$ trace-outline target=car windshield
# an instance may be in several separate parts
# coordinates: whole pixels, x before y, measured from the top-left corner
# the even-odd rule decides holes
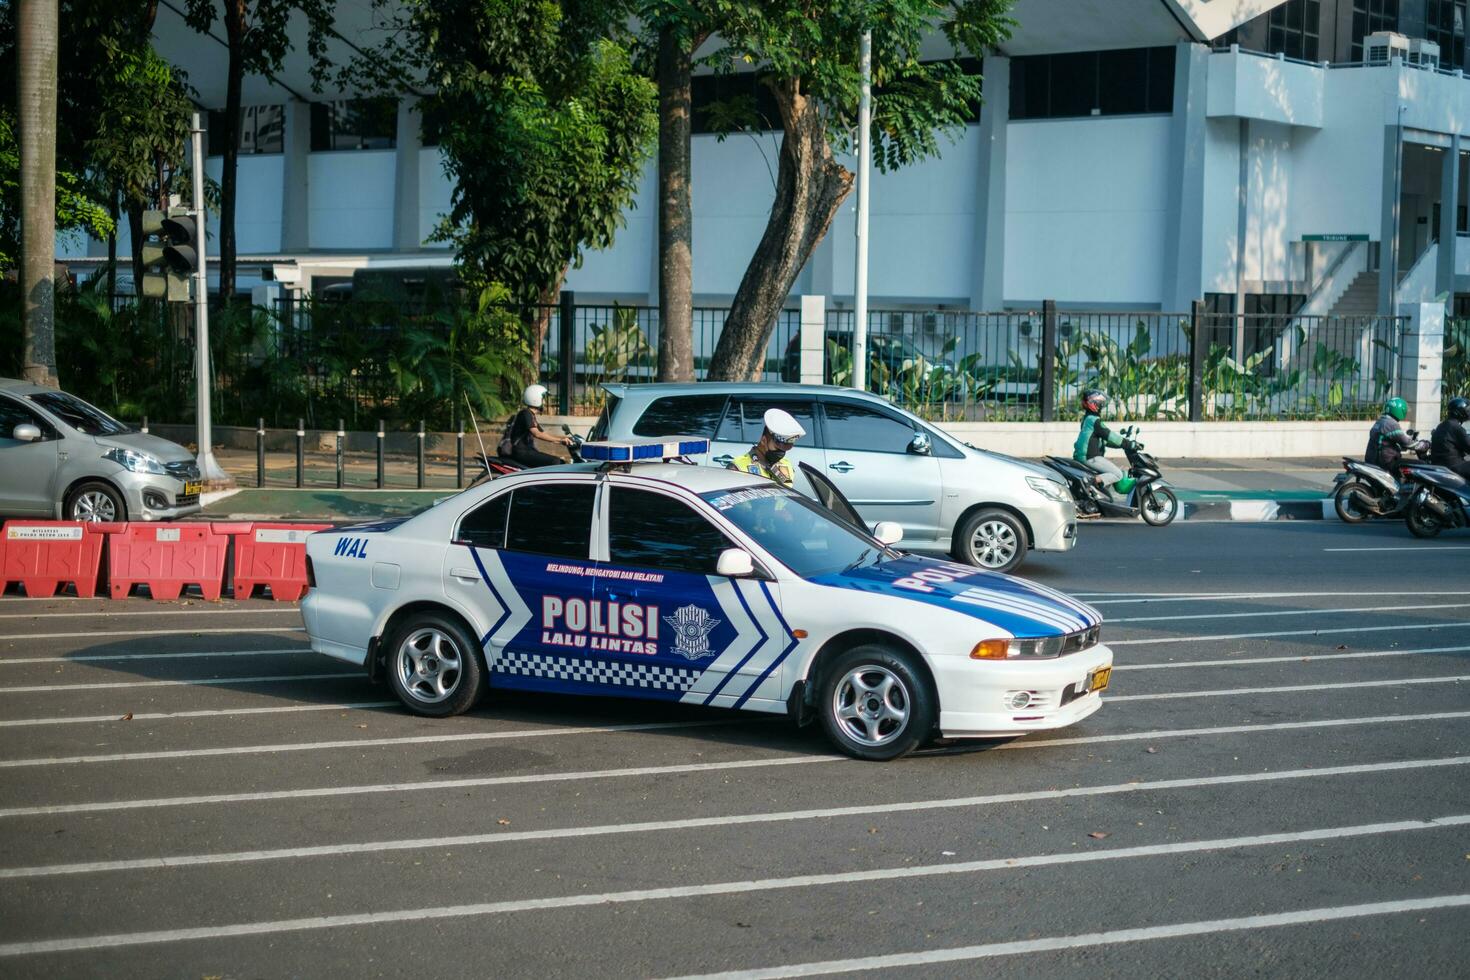
[[[826,509],[797,492],[774,486],[716,491],[703,494],[703,499],[799,576],[810,578],[879,563],[896,555],[876,541],[838,520]]]
[[[64,392],[45,392],[28,396],[30,400],[54,415],[69,426],[87,435],[106,436],[121,434],[132,431],[131,427],[113,418],[85,401]]]

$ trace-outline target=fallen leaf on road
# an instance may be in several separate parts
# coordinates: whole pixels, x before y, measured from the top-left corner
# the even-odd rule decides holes
[[[1336,647],[1337,650],[1347,650],[1348,646],[1345,644],[1341,644]]]
[[[132,712],[128,712],[119,720],[126,721],[132,721],[134,716]]]
[[[355,727],[359,729],[364,729],[368,728],[368,724],[359,724]]]
[[[1150,746],[1146,748],[1146,752],[1150,754],[1156,754],[1159,750],[1155,747]]]
[[[507,826],[511,824],[511,820],[502,818],[497,820],[497,823],[502,826]]]
[[[1103,839],[1110,836],[1109,832],[1102,832],[1089,832],[1088,837],[1095,839]]]

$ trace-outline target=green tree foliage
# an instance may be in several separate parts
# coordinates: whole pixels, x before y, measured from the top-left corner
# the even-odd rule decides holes
[[[0,274],[16,269],[19,259],[19,217],[20,183],[19,149],[15,137],[13,116],[0,108]],[[98,238],[105,238],[112,232],[114,225],[106,207],[91,196],[89,186],[76,173],[61,169],[57,174],[56,227],[59,234],[86,233]]]

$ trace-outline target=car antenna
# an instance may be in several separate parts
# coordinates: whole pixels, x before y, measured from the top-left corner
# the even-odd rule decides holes
[[[467,391],[462,392],[469,412],[469,416],[480,450],[483,459],[488,460],[478,426],[472,404],[469,399]]]

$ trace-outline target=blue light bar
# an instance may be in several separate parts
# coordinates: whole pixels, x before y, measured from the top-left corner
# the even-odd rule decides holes
[[[594,462],[622,463],[641,462],[658,462],[690,455],[699,455],[709,452],[710,440],[701,438],[680,438],[672,441],[654,440],[635,440],[616,442],[589,442],[582,445],[580,453],[584,460]]]

